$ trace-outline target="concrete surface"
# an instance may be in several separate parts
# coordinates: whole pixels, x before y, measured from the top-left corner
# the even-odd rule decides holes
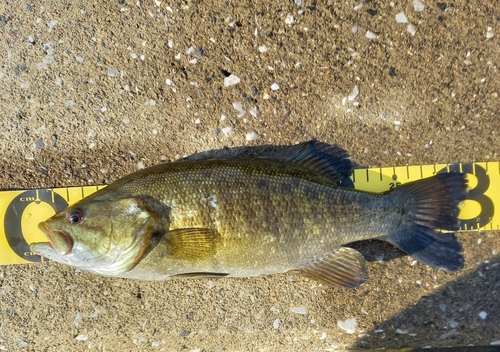
[[[496,1],[417,2],[403,1],[361,1],[106,1],[19,1],[0,2],[0,149],[0,189],[11,189],[108,183],[139,168],[212,149],[245,145],[292,144],[314,138],[346,148],[356,162],[368,166],[383,166],[499,160],[500,132],[500,12]],[[53,263],[0,267],[0,351],[141,350],[231,351],[236,350],[322,350],[474,345],[488,345],[500,341],[500,260],[499,232],[471,232],[458,235],[465,249],[466,267],[454,276],[415,263],[390,246],[375,241],[356,245],[369,259],[370,282],[356,290],[328,289],[304,278],[281,275],[248,279],[200,280],[150,283],[98,277]],[[357,325],[354,334],[348,334],[337,323],[355,317]],[[235,85],[224,87],[224,79],[231,73],[241,80]],[[240,117],[232,104],[239,101],[246,114]],[[408,23],[398,23],[395,16],[403,11]],[[360,94],[347,99],[357,85]],[[374,258],[383,252],[385,260],[380,263]]]

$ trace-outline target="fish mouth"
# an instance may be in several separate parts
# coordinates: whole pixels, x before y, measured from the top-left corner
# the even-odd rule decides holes
[[[39,225],[40,230],[46,235],[50,242],[32,243],[31,245],[34,252],[39,255],[43,255],[48,250],[51,252],[55,252],[62,256],[68,255],[72,251],[74,243],[73,239],[69,233],[65,231],[59,230],[52,230],[49,225],[45,222],[41,222]]]

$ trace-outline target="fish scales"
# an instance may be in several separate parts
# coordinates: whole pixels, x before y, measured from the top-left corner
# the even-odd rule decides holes
[[[357,287],[369,279],[364,259],[360,253],[343,245],[351,242],[375,238],[385,240],[433,268],[454,272],[463,266],[460,244],[452,234],[442,234],[440,230],[455,231],[458,227],[458,206],[465,198],[467,190],[465,175],[460,173],[444,174],[400,186],[386,194],[374,194],[341,187],[341,181],[352,173],[352,164],[345,151],[337,147],[313,141],[285,148],[280,152],[260,158],[253,157],[181,161],[154,166],[129,175],[60,212],[40,225],[50,241],[30,245],[33,251],[56,261],[102,275],[149,280],[163,280],[177,278],[234,276],[243,277],[288,272],[298,273],[330,286]]]
[[[215,228],[220,235],[220,245],[210,263],[183,262],[178,264],[187,272],[207,270],[211,272],[231,272],[233,276],[248,276],[302,269],[344,243],[381,236],[397,224],[397,216],[381,209],[391,206],[384,197],[350,190],[340,189],[329,182],[325,185],[290,175],[283,164],[257,158],[250,163],[239,160],[229,160],[222,166],[216,161],[206,161],[206,168],[194,170],[189,166],[196,164],[190,162],[181,170],[168,170],[169,165],[165,164],[164,172],[151,174],[124,187],[133,195],[147,194],[162,201],[170,207],[170,230],[185,228]],[[165,270],[167,276],[180,270],[174,263],[164,260]],[[131,276],[150,264],[147,259],[130,271]],[[155,257],[160,255],[159,250],[149,255],[151,261],[156,261]]]

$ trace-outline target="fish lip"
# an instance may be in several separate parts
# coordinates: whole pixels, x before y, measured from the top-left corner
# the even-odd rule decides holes
[[[72,250],[74,243],[73,239],[69,233],[61,230],[55,230],[54,232],[46,222],[40,222],[39,225],[40,230],[44,233],[49,240],[49,242],[44,242],[44,244],[51,246],[53,250],[62,256],[69,254]],[[60,246],[56,246],[57,242],[56,236],[58,236],[64,240],[67,244],[66,250],[60,250]]]

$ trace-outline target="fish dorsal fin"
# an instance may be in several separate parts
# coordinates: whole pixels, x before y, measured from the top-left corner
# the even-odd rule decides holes
[[[320,173],[336,183],[340,183],[344,179],[348,178],[351,174],[353,169],[353,164],[346,151],[337,146],[331,145],[313,140],[311,141],[302,143],[285,148],[271,155],[267,155],[266,158],[286,162],[295,163],[308,170],[316,174]]]
[[[365,263],[364,257],[357,251],[351,248],[345,247],[341,247],[330,255],[320,260],[311,266],[301,271],[302,275],[308,278],[313,279],[329,286],[344,288],[353,288],[358,287],[365,283],[369,278]]]
[[[196,261],[208,258],[214,256],[217,250],[217,243],[219,242],[220,236],[216,230],[203,228],[183,228],[181,229],[177,229],[167,232],[164,237],[166,237],[170,243],[171,247],[171,255],[177,259],[190,260]]]

